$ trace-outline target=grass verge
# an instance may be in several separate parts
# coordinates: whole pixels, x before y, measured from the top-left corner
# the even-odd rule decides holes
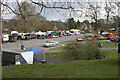
[[[76,41],[74,40],[70,41],[65,41],[60,43],[68,43]]]
[[[118,55],[117,50],[101,50],[101,52],[105,53],[106,57],[107,58],[95,60],[78,60],[66,63],[56,64],[38,64],[28,65],[28,64],[16,66],[6,66],[2,68],[3,72],[2,74],[3,78],[118,78]],[[51,54],[53,53],[48,53]],[[54,52],[53,54],[55,54]]]

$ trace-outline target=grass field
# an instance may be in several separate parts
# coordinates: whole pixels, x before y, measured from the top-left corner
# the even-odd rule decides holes
[[[105,42],[100,42],[103,44],[102,48],[117,48],[118,47],[118,43],[113,42],[109,43],[108,44],[105,40]]]
[[[59,47],[51,48],[48,50],[60,50],[64,48],[66,46],[63,46]]]
[[[118,78],[118,55],[117,50],[101,50],[101,52],[105,53],[106,57],[107,58],[95,60],[78,60],[70,62],[58,64],[35,64],[31,65],[25,64],[27,65],[11,66],[6,66],[2,68],[3,72],[3,78]],[[50,54],[52,54],[51,52]],[[53,54],[55,54],[54,52]]]
[[[60,43],[67,43],[74,42],[76,40],[72,40],[70,41],[65,41]]]

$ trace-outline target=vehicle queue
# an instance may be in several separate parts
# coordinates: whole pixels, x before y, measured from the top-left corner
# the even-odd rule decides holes
[[[24,40],[37,39],[46,39],[53,38],[57,38],[65,36],[78,35],[81,33],[82,33],[84,32],[76,29],[73,29],[68,31],[64,30],[60,30],[52,31],[42,32],[42,31],[30,33],[19,33],[16,31],[11,31],[11,33],[9,34],[2,34],[2,43],[6,43],[15,42],[20,40]]]

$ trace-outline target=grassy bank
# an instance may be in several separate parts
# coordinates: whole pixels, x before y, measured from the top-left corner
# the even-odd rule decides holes
[[[94,60],[78,60],[66,63],[56,64],[39,64],[29,65],[25,64],[27,65],[11,66],[6,66],[2,68],[3,70],[3,78],[117,78],[118,76],[118,55],[117,50],[101,50],[104,54],[105,52],[106,58],[102,59]]]

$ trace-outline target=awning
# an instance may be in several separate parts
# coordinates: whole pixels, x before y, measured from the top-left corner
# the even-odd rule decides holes
[[[46,32],[47,33],[44,33],[48,35],[52,33],[50,32]]]
[[[51,33],[57,33],[58,34],[62,32],[58,31],[54,31]]]
[[[59,30],[59,32],[63,33],[63,31]]]
[[[24,50],[28,51],[33,51],[35,55],[36,54],[39,53],[44,52],[44,50],[35,48],[31,48],[27,49]]]
[[[7,38],[3,36],[2,36],[2,38]]]

